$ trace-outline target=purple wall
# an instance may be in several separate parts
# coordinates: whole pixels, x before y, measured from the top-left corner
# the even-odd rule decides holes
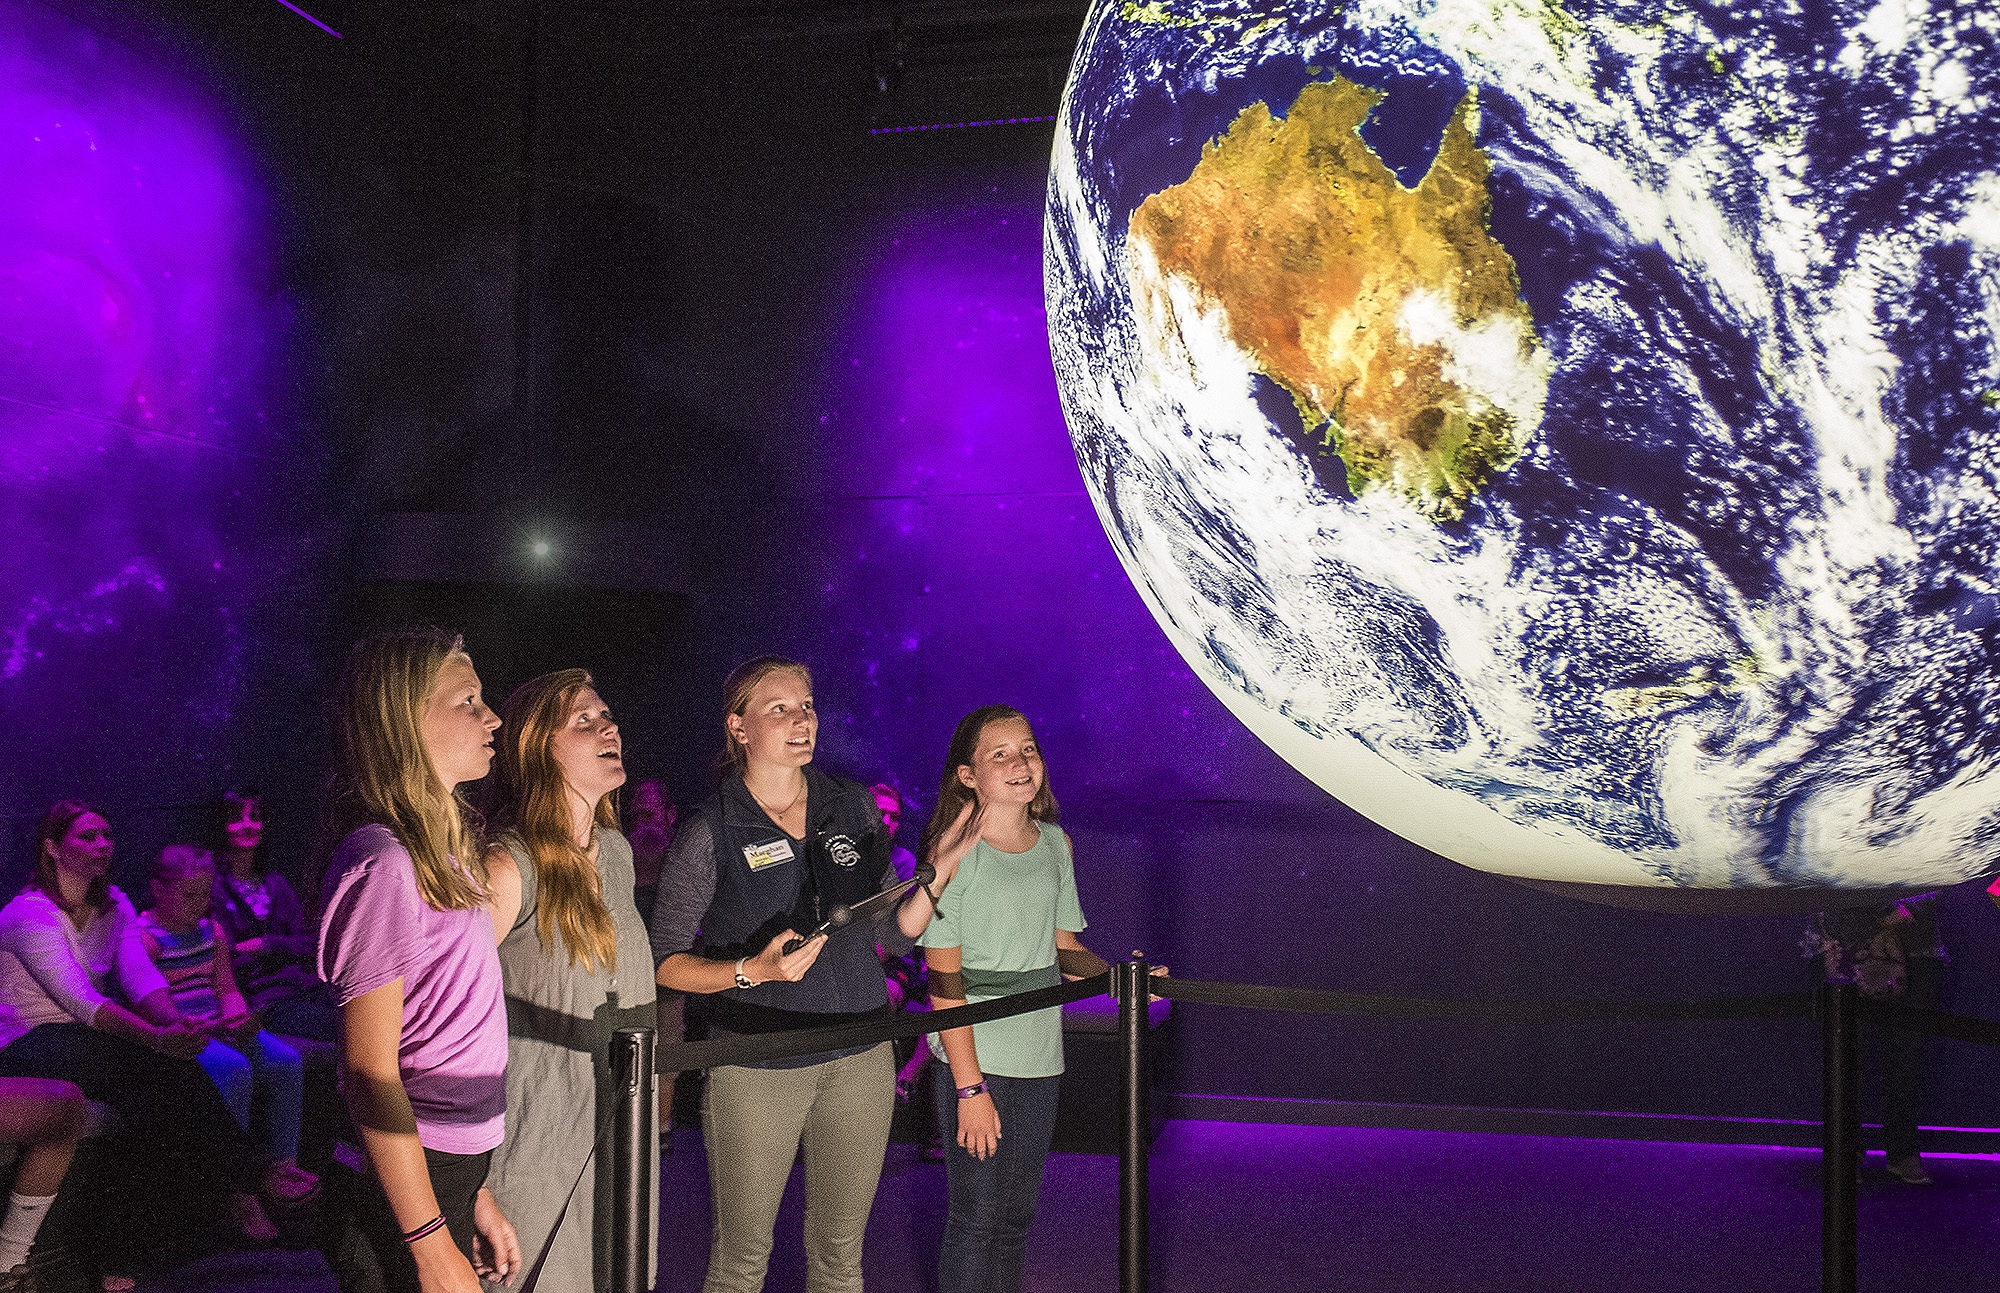
[[[316,455],[286,398],[290,303],[271,277],[272,249],[257,160],[243,147],[214,91],[41,4],[0,2],[0,530],[7,558],[0,569],[0,802],[13,824],[9,869],[26,865],[19,845],[47,801],[76,793],[105,803],[123,830],[127,867],[186,824],[177,809],[268,765],[267,755],[296,739],[268,726],[272,700],[311,683],[296,599],[316,562],[299,496]]]

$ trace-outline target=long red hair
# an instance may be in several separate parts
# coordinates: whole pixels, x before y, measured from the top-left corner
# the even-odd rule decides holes
[[[565,725],[577,696],[594,682],[585,669],[566,669],[543,675],[517,688],[505,703],[498,761],[498,777],[503,819],[524,844],[537,870],[537,934],[544,948],[553,949],[558,933],[573,963],[589,970],[616,965],[616,931],[603,894],[601,872],[573,839],[566,781],[553,753],[553,737]],[[602,796],[593,808],[594,824],[616,830],[618,820],[615,791]]]

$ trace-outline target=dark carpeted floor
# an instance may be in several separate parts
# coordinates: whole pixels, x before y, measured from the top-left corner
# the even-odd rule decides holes
[[[1685,1293],[1689,1290],[1807,1291],[1819,1288],[1818,1154],[1797,1149],[1257,1124],[1169,1123],[1153,1155],[1152,1288],[1157,1293],[1249,1293],[1253,1290],[1353,1290],[1357,1293]],[[1935,1186],[1910,1187],[1887,1177],[1878,1154],[1869,1159],[1861,1195],[1862,1293],[1963,1293],[2000,1287],[2000,1159],[1930,1157]],[[1030,1252],[1029,1289],[1081,1293],[1117,1288],[1117,1161],[1109,1156],[1054,1155]],[[867,1240],[867,1284],[882,1293],[932,1293],[943,1212],[943,1167],[918,1161],[913,1146],[893,1144]],[[699,1136],[682,1130],[665,1165],[660,1293],[692,1293],[700,1288],[707,1246],[707,1181]],[[222,1293],[333,1293],[316,1254],[276,1251],[219,1257],[142,1287]],[[797,1177],[781,1214],[769,1293],[803,1290]]]

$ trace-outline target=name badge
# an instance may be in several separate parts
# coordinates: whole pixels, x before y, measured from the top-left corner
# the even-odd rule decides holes
[[[788,839],[781,838],[767,842],[748,846],[742,850],[749,868],[755,872],[793,860],[794,852]]]

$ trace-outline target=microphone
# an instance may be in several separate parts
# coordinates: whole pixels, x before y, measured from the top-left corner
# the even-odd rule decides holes
[[[872,919],[887,910],[908,893],[914,884],[927,888],[935,879],[935,869],[928,861],[922,861],[917,864],[911,880],[898,880],[887,888],[854,905],[836,904],[818,927],[806,935],[787,940],[782,949],[782,955],[790,955],[815,938],[837,931],[861,917]]]

